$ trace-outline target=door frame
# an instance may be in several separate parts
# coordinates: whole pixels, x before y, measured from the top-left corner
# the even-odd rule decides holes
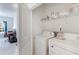
[[[20,37],[19,33],[20,29],[19,31],[20,28],[19,23],[20,19],[19,21],[19,4],[17,2],[16,6],[17,4],[16,13],[16,17],[17,15],[16,20],[16,31],[17,37],[16,35],[17,39],[17,48],[16,55],[19,55],[19,46],[20,48],[19,43],[19,38],[20,40],[19,36]]]

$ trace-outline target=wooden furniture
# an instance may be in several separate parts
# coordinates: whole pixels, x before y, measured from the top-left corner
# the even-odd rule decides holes
[[[0,25],[0,32],[4,31],[3,30],[1,22]]]
[[[0,32],[4,31],[2,30],[4,29],[0,28]]]
[[[17,42],[16,33],[17,32],[12,31],[8,31],[7,35],[8,37],[8,41],[11,43],[16,43]]]

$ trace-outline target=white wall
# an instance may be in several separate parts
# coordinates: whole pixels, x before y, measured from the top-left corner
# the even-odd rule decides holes
[[[36,36],[42,34],[43,31],[41,19],[43,16],[44,10],[43,12],[44,8],[42,5],[41,7],[35,8],[32,12],[32,34],[33,40],[32,38],[33,44],[33,50],[35,55],[39,55],[46,54],[46,48],[45,43],[45,39],[42,38],[44,37],[38,37],[40,36],[36,37]]]
[[[43,16],[43,12],[44,14],[43,9],[43,5],[42,8],[40,7],[37,8],[32,11],[32,31],[33,33],[31,34],[35,35],[40,34],[42,31],[42,24],[41,19]]]
[[[65,32],[75,33],[79,33],[79,27],[78,29],[79,23],[78,24],[79,20],[79,14],[71,14],[67,17],[64,17],[56,19],[57,20],[52,20],[48,21],[45,23],[44,24],[44,28],[45,30],[54,31],[59,31],[60,27],[62,27],[62,30]],[[46,14],[43,16],[49,15],[53,10],[61,12],[66,11],[68,11],[70,6],[72,6],[72,4],[46,4],[44,5],[45,7],[46,8],[44,13]]]
[[[31,10],[29,10],[25,4],[19,4],[19,54],[23,54],[27,55],[32,54],[32,51],[31,48],[32,50],[31,46],[32,42],[31,41]]]
[[[63,33],[64,32],[71,33],[79,33],[78,29],[79,30],[78,26],[79,26],[78,22],[79,22],[78,18],[79,20],[79,15],[73,15],[75,16],[71,16],[67,18],[64,18],[55,20],[47,21],[47,23],[44,23],[44,30],[53,31],[59,31],[60,29],[61,26],[62,28]]]
[[[42,23],[40,21],[42,18],[46,17],[47,15],[51,15],[51,13],[52,11],[56,11],[56,12],[64,12],[64,11],[68,11],[69,9],[73,4],[65,4],[63,3],[61,4],[59,3],[57,4],[57,3],[52,3],[50,4],[48,3],[48,4],[44,4],[39,7],[35,9],[34,9],[34,11],[33,11],[33,25],[34,25],[33,28],[35,31],[33,31],[35,35],[36,32],[40,32],[42,28],[42,30],[48,30],[48,31],[59,31],[60,30],[60,28],[62,26],[62,29],[64,32],[79,33],[78,29],[79,30],[79,28],[78,28],[79,24],[78,24],[79,21],[78,19],[79,19],[79,14],[70,14],[68,17],[57,18],[56,20],[50,20],[50,21],[47,21]],[[36,22],[34,23],[34,22]],[[36,19],[36,20],[35,19]],[[35,25],[34,25],[35,24]],[[41,25],[42,24],[42,25]]]
[[[7,21],[7,31],[12,31],[13,29],[13,19],[14,21],[13,17],[10,17],[0,16],[0,20],[1,22],[6,21]]]

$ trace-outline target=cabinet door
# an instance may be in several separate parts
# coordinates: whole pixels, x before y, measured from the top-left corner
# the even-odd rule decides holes
[[[37,36],[35,40],[35,54],[38,55],[45,55],[46,53],[46,39],[40,36]]]
[[[62,47],[60,47],[54,44],[50,44],[49,47],[49,55],[73,55],[75,54],[71,52]]]

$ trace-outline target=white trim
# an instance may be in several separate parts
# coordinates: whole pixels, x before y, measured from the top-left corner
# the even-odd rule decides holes
[[[17,47],[18,45],[17,50],[17,55],[19,55],[19,36],[20,38],[19,33],[19,4],[17,4],[17,13],[16,11],[17,17],[17,22],[16,20],[17,26],[16,25],[17,30],[16,28],[17,38]]]

